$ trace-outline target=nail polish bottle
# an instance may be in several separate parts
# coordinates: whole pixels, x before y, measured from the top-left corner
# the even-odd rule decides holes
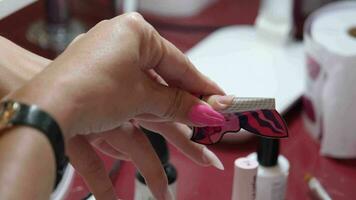
[[[177,172],[175,168],[169,161],[169,152],[168,147],[164,138],[160,135],[151,131],[141,128],[146,134],[151,143],[161,162],[166,173],[169,186],[169,189],[172,193],[175,200],[176,194],[176,190]],[[153,200],[154,198],[149,189],[145,183],[144,177],[138,172],[136,174],[135,188],[135,192],[134,199],[137,200]]]
[[[284,200],[287,187],[287,180],[289,173],[289,161],[283,156],[279,154],[279,139],[261,138],[260,137],[258,146],[257,153],[253,153],[248,156],[249,159],[258,160],[259,166],[257,171],[256,186],[256,200]]]

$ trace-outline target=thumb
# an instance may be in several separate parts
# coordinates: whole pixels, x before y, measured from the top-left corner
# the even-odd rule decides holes
[[[168,120],[181,122],[193,126],[221,126],[224,124],[225,120],[224,116],[216,111],[208,104],[187,92],[181,89],[168,87],[160,84],[157,84],[153,91],[151,91],[149,99],[148,106],[149,111],[148,112],[157,116]]]

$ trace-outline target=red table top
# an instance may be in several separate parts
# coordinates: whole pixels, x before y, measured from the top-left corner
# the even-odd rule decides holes
[[[287,200],[309,199],[308,189],[304,179],[305,173],[310,173],[317,177],[333,199],[347,200],[356,198],[355,186],[356,182],[356,160],[338,160],[326,158],[319,155],[319,144],[308,135],[303,125],[301,110],[301,106],[297,105],[287,114],[286,118],[290,131],[290,137],[281,141],[281,153],[287,157],[291,165],[290,174],[288,179]],[[233,163],[236,158],[247,155],[256,149],[256,141],[253,139],[245,143],[222,143],[210,147],[222,161],[225,167],[225,171],[220,171],[211,167],[203,168],[189,160],[171,146],[171,161],[176,167],[178,171],[177,199],[191,200],[189,199],[220,200],[231,199],[233,171]],[[183,51],[186,51],[218,27],[234,24],[252,24],[257,12],[258,0],[220,0],[219,2],[211,6],[197,16],[184,19],[166,18],[162,19],[156,16],[145,15],[146,19],[154,25],[162,35],[176,45]],[[27,42],[24,34],[30,23],[39,18],[43,17],[43,1],[40,1],[1,21],[0,22],[0,35],[8,38],[28,49],[47,57],[54,57],[53,52],[42,50]],[[71,1],[73,15],[82,20],[90,27],[100,20],[111,16],[109,1]],[[135,170],[132,164],[124,162],[114,184],[121,199],[133,199],[134,177]],[[80,177],[77,174],[67,200],[82,199],[89,191]],[[106,156],[102,156],[109,170],[114,161]]]

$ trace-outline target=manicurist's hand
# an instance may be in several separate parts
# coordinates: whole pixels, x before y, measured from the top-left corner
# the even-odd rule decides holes
[[[199,73],[184,55],[170,43],[159,35],[139,14],[133,13],[100,22],[85,34],[81,36],[61,55],[47,68],[23,87],[12,94],[9,98],[36,104],[51,113],[59,122],[68,139],[77,134],[86,134],[111,130],[118,127],[124,122],[141,115],[151,115],[169,121],[178,121],[189,125],[202,126],[222,125],[224,121],[223,117],[209,106],[189,93],[208,94],[224,94],[215,84]],[[162,78],[169,86],[162,85],[155,80]]]
[[[186,154],[199,163],[205,165],[214,165],[221,168],[213,154],[202,146],[189,142],[189,128],[170,121],[176,121],[195,126],[220,125],[224,122],[223,117],[209,106],[195,97],[190,93],[206,95],[223,93],[216,85],[198,72],[182,53],[170,43],[164,39],[138,14],[128,14],[99,23],[87,33],[77,38],[70,47],[45,70],[23,87],[11,94],[8,98],[39,105],[43,109],[52,114],[59,123],[68,141],[71,158],[74,158],[75,165],[98,193],[103,193],[103,197],[109,193],[106,187],[98,187],[99,181],[95,181],[98,174],[104,174],[106,170],[88,170],[83,163],[99,163],[88,161],[90,149],[88,141],[100,148],[106,153],[115,157],[128,159],[132,160],[147,179],[157,199],[166,199],[165,193],[161,191],[165,184],[164,175],[159,167],[159,163],[147,141],[138,128],[132,123],[132,119],[145,127],[162,133]],[[140,161],[139,154],[144,151],[147,159]],[[78,156],[83,158],[83,152],[89,153],[87,158],[80,160]],[[147,163],[150,167],[143,168]],[[155,123],[159,121],[165,123]],[[100,133],[94,135],[90,133]]]

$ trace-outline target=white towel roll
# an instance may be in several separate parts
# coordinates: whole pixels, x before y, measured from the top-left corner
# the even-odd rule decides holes
[[[329,4],[313,13],[306,22],[304,38],[307,57],[308,79],[304,102],[306,127],[309,129],[314,138],[321,140],[321,154],[336,158],[356,158],[356,56],[356,1],[347,1]]]

